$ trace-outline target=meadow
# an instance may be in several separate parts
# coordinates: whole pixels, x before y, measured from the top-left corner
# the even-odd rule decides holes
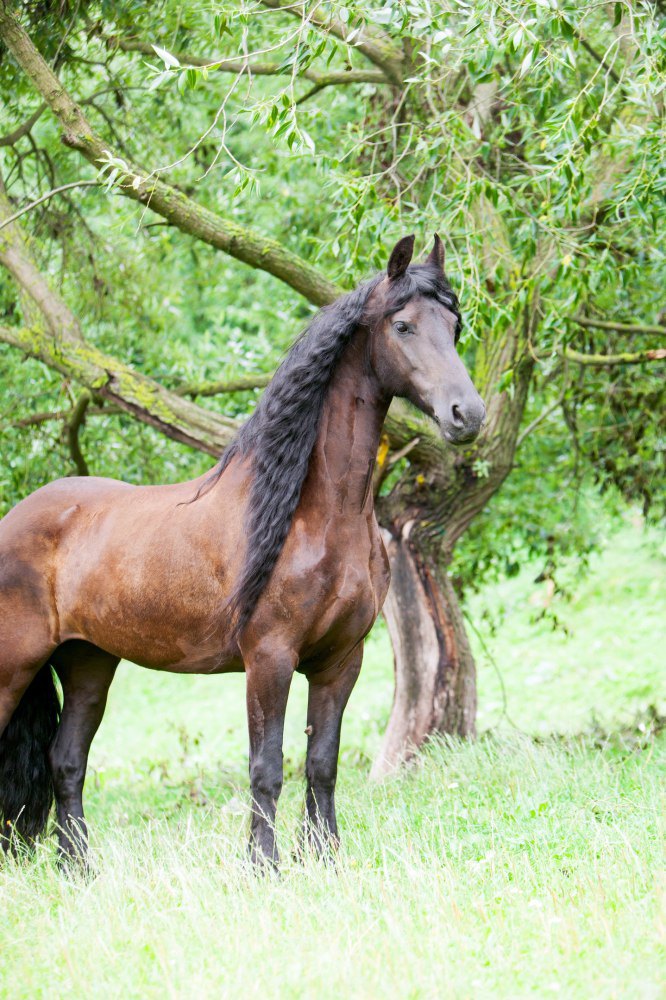
[[[248,793],[243,677],[183,678],[121,665],[91,757],[86,797],[97,877],[87,882],[58,872],[52,843],[44,842],[33,860],[8,861],[0,871],[0,995],[13,998],[78,997],[489,997],[657,998],[666,996],[666,750],[664,669],[666,581],[663,538],[627,520],[583,575],[573,563],[564,575],[566,595],[550,596],[533,566],[472,596],[466,604],[479,670],[479,740],[473,743],[433,741],[414,765],[382,784],[370,784],[367,775],[392,703],[392,664],[386,631],[381,623],[370,638],[364,668],[345,717],[338,789],[342,846],[336,867],[292,857],[301,820],[306,683],[295,678],[286,727],[286,782],[280,805],[281,876],[257,878],[245,863]]]

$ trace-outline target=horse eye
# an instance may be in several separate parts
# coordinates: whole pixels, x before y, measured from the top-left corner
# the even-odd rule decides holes
[[[394,324],[394,329],[398,334],[403,335],[408,334],[412,332],[411,326],[403,321],[396,321]]]

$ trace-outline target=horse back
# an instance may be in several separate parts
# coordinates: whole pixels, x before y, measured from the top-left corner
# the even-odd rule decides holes
[[[44,581],[42,600],[49,600],[58,623],[57,642],[76,637],[87,640],[108,651],[147,666],[198,663],[210,670],[207,648],[221,649],[216,627],[230,565],[239,551],[238,530],[230,527],[235,518],[213,510],[209,496],[190,504],[200,484],[196,481],[168,486],[134,486],[118,481],[94,477],[58,480],[40,489],[18,504],[0,523],[0,567],[18,567],[22,575]],[[232,547],[225,536],[225,523],[236,538]],[[232,509],[238,511],[239,502],[229,502]]]

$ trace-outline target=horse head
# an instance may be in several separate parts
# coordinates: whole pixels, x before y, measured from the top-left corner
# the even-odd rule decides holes
[[[400,239],[391,253],[385,278],[379,282],[368,303],[368,324],[371,330],[370,361],[383,389],[388,394],[406,398],[436,421],[444,438],[452,444],[464,444],[476,439],[485,418],[485,406],[456,350],[461,323],[457,300],[444,275],[444,248],[439,236],[435,235],[433,249],[422,264],[411,265],[414,235]]]

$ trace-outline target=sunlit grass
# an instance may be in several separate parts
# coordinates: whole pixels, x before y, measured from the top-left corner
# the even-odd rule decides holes
[[[339,788],[344,844],[336,869],[313,862],[295,863],[290,856],[300,818],[301,781],[289,780],[281,809],[280,832],[284,858],[281,879],[254,877],[245,864],[245,804],[222,789],[212,795],[222,808],[179,802],[187,783],[162,793],[166,816],[157,808],[119,828],[113,810],[96,811],[93,857],[99,874],[91,883],[66,879],[54,869],[52,847],[42,846],[37,862],[10,866],[3,874],[4,920],[0,975],[9,996],[384,996],[556,995],[590,997],[658,997],[664,965],[664,783],[666,743],[662,737],[641,751],[593,750],[584,743],[539,745],[519,736],[484,740],[474,746],[433,746],[416,769],[382,786],[368,787],[365,772],[346,769]]]
[[[59,873],[52,842],[43,843],[34,860],[9,861],[0,872],[0,996],[15,997],[501,997],[662,998],[666,968],[666,874],[665,870],[666,734],[626,724],[635,711],[660,700],[660,634],[659,553],[628,528],[578,587],[573,602],[558,609],[571,635],[552,631],[547,621],[531,625],[533,585],[527,575],[484,595],[487,608],[504,607],[502,627],[494,638],[482,622],[480,631],[505,680],[509,714],[525,732],[543,732],[550,702],[554,731],[588,730],[588,735],[536,740],[511,728],[498,711],[495,674],[479,649],[482,705],[503,723],[475,744],[432,744],[412,769],[380,786],[368,783],[368,769],[390,707],[391,667],[383,631],[370,641],[367,662],[346,716],[338,795],[342,846],[336,867],[293,859],[302,816],[305,686],[300,678],[295,683],[287,730],[287,779],[280,805],[281,878],[256,878],[245,858],[248,803],[243,678],[179,678],[123,667],[112,688],[108,711],[92,755],[87,797],[96,878],[86,881]],[[581,652],[607,634],[616,635],[622,646],[607,645],[581,669]],[[642,627],[630,630],[608,612],[609,593]],[[540,656],[554,659],[557,674],[528,685]],[[607,740],[591,729],[592,710],[617,731]],[[603,681],[609,662],[616,679]]]
[[[481,634],[471,636],[479,670],[480,684],[479,725],[481,729],[506,725],[503,708],[520,728],[535,734],[580,732],[595,722],[608,729],[628,722],[651,703],[666,713],[666,542],[663,532],[645,529],[638,523],[627,523],[624,529],[609,536],[605,550],[592,558],[591,571],[585,576],[574,561],[557,573],[564,593],[549,599],[547,582],[534,583],[539,567],[527,566],[517,579],[503,582],[471,600],[467,613]],[[488,658],[490,652],[506,689],[503,695],[497,672]]]

